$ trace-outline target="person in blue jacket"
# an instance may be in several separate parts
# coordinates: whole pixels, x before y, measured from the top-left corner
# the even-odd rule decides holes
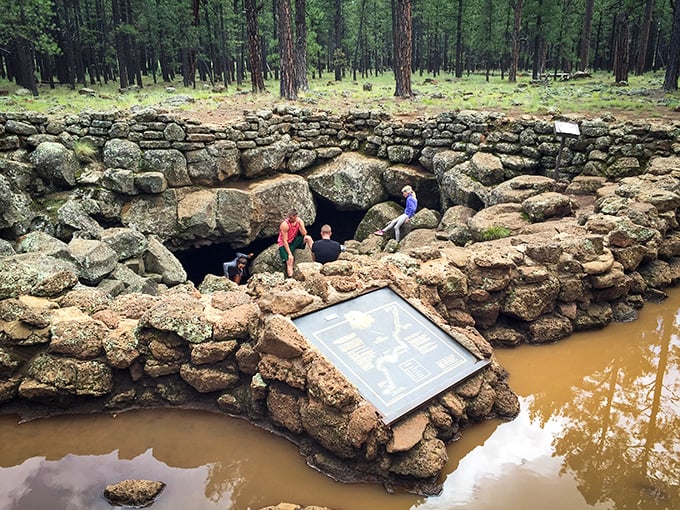
[[[407,185],[402,188],[401,192],[406,199],[406,203],[404,213],[394,219],[386,225],[383,229],[378,230],[373,234],[380,236],[384,235],[386,231],[393,228],[395,235],[395,239],[398,243],[400,240],[400,228],[414,216],[418,205],[416,194],[411,186]]]

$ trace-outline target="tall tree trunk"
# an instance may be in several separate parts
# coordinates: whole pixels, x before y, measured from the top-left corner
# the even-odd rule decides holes
[[[284,99],[291,100],[297,99],[297,92],[293,52],[292,22],[291,11],[291,4],[290,0],[277,0],[278,14],[279,49],[280,55],[280,97]]]
[[[344,24],[342,12],[342,0],[335,0],[334,27],[334,39],[333,62],[335,77],[335,81],[341,81],[343,76],[345,54],[342,47],[342,41],[344,34]]]
[[[305,13],[306,15],[306,0],[295,0],[295,53],[294,57],[295,63],[295,73],[297,89],[305,91],[309,90],[309,86],[307,78],[307,48],[306,39],[307,35]]]
[[[358,32],[354,51],[352,67],[353,77],[355,81],[357,78],[357,68],[359,65],[358,61],[359,59],[360,48],[362,44],[363,36],[364,19],[365,7],[366,0],[361,0],[360,8]],[[363,70],[365,66],[362,66],[362,78],[363,76]]]
[[[646,5],[642,30],[640,37],[640,41],[636,63],[635,74],[639,76],[645,72],[647,57],[650,34],[651,30],[652,14],[656,0],[647,0]]]
[[[463,67],[462,34],[462,8],[463,4],[462,0],[458,0],[458,8],[456,20],[456,40],[455,75],[457,78],[461,78],[463,74]]]
[[[75,51],[73,38],[75,33],[73,22],[69,14],[67,1],[55,4],[56,16],[56,23],[58,27],[59,38],[61,41],[61,48],[63,52],[65,67],[63,71],[70,89],[75,90],[76,81],[75,72]]]
[[[680,3],[676,2],[674,5],[674,11],[669,48],[669,58],[667,63],[663,89],[667,91],[674,91],[678,90],[678,78],[680,71]]]
[[[589,54],[591,34],[592,20],[594,0],[586,0],[585,5],[585,10],[581,35],[579,55],[579,60],[578,71],[586,71],[589,66]]]
[[[512,45],[510,66],[508,72],[508,82],[516,82],[519,62],[520,44],[520,35],[523,5],[524,0],[511,0],[510,4],[514,11],[514,19],[512,35]]]
[[[196,49],[186,41],[187,46],[181,50],[182,63],[183,81],[184,86],[187,87],[190,85],[194,88],[196,88],[196,79],[195,75],[196,71]],[[192,0],[192,17],[191,26],[195,27],[199,26],[200,0]]]
[[[541,78],[545,71],[544,67],[545,43],[545,39],[543,35],[543,20],[541,14],[543,6],[543,0],[538,0],[538,6],[535,27],[533,63],[532,70],[532,79],[537,80]]]
[[[113,24],[115,35],[115,44],[118,63],[120,88],[125,90],[129,85],[129,80],[127,71],[128,67],[126,48],[125,41],[125,37],[120,27],[122,20],[121,5],[119,0],[111,0],[112,10]]]
[[[101,67],[104,83],[108,85],[109,78],[112,78],[110,67],[106,62],[106,54],[108,35],[108,25],[105,20],[105,13],[103,0],[96,0],[95,3],[97,43],[97,58]]]
[[[31,41],[21,37],[15,37],[10,44],[10,52],[14,61],[13,71],[17,85],[25,88],[31,91],[34,97],[38,97],[38,91],[35,76],[35,72],[33,54],[33,45]]]
[[[143,87],[140,67],[139,62],[139,54],[138,45],[135,36],[132,34],[127,34],[126,39],[126,45],[128,68],[128,75],[130,78],[135,77],[138,87]],[[123,11],[123,21],[129,26],[133,26],[134,24],[132,5],[130,0],[122,0],[124,8]]]
[[[257,16],[262,5],[257,6],[257,0],[245,0],[245,9],[250,66],[251,74],[251,85],[253,93],[257,93],[264,92],[265,88],[263,74],[262,58],[259,41],[259,33]]]
[[[613,67],[616,83],[624,83],[628,81],[629,42],[629,30],[630,32],[628,17],[625,12],[620,12],[616,18],[616,32],[614,48],[614,63]]]
[[[412,97],[411,83],[412,21],[412,0],[396,0],[395,25],[396,25],[395,40],[395,49],[394,53],[395,67],[395,78],[396,86],[394,95],[400,97]]]

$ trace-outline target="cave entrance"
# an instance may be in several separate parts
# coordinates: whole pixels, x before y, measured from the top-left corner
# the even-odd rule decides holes
[[[183,266],[187,274],[188,279],[197,286],[201,284],[207,274],[223,276],[223,263],[231,260],[236,257],[236,252],[251,253],[257,255],[277,241],[276,236],[258,240],[246,246],[235,248],[227,243],[214,244],[207,246],[179,250],[173,253]],[[323,224],[329,224],[333,232],[332,238],[343,244],[347,241],[352,239],[359,224],[365,215],[366,211],[338,211],[328,200],[317,198],[317,214],[314,223],[307,225],[308,232],[314,240],[320,239],[320,229]]]

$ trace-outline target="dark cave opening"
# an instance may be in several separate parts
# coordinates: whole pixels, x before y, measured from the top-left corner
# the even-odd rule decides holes
[[[227,243],[214,244],[207,246],[176,251],[174,254],[181,263],[187,273],[187,278],[197,286],[201,283],[207,274],[223,275],[222,264],[231,260],[236,256],[236,252],[251,253],[258,254],[277,241],[276,235],[256,241],[247,246],[235,248]],[[353,238],[354,234],[366,211],[338,211],[329,201],[317,197],[317,214],[314,223],[305,227],[314,240],[320,239],[320,229],[323,224],[329,224],[333,232],[332,238],[342,244]]]

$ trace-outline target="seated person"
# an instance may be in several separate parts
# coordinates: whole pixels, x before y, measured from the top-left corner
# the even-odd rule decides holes
[[[277,242],[280,257],[285,266],[285,275],[292,278],[294,267],[294,250],[300,248],[312,247],[313,240],[308,234],[303,220],[298,217],[297,209],[291,208],[288,212],[286,218],[279,224],[279,234]]]
[[[236,257],[231,261],[223,264],[224,277],[225,276],[231,280],[238,284],[245,284],[249,276],[247,267],[248,263],[248,259],[253,257],[253,253],[247,254],[237,252]]]
[[[344,251],[344,247],[336,241],[331,239],[332,231],[329,225],[326,224],[322,226],[320,231],[321,239],[314,242],[312,246],[312,259],[323,264],[337,260],[341,252]]]

